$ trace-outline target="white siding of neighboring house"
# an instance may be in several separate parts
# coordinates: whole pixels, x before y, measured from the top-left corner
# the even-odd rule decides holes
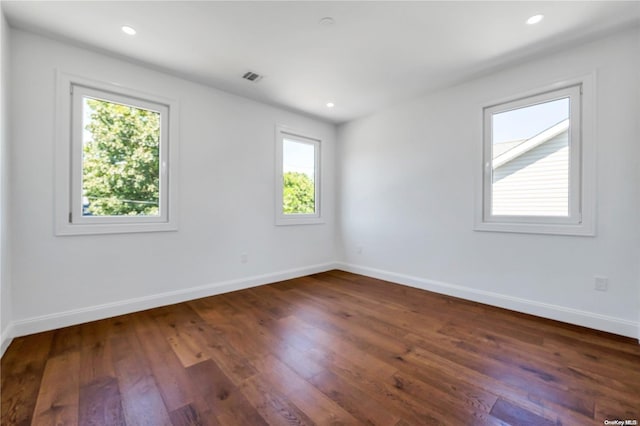
[[[568,133],[566,131],[495,169],[493,173],[493,187],[492,214],[497,215],[515,215],[568,216],[568,168],[569,162]]]

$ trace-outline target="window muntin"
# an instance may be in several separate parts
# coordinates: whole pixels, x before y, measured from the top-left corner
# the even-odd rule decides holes
[[[595,110],[595,75],[585,75],[510,99],[495,102],[483,108],[483,133],[482,166],[478,168],[477,198],[474,229],[482,231],[516,232],[567,235],[595,235]]]
[[[277,150],[276,207],[276,224],[307,224],[320,222],[320,141],[279,127],[277,131]]]

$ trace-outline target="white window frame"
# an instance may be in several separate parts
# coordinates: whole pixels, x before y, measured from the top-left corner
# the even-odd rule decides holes
[[[595,236],[595,120],[595,75],[591,74],[579,78],[569,79],[515,96],[488,103],[483,108],[483,140],[481,157],[482,161],[479,170],[474,229],[478,231],[488,231],[545,234],[589,236]],[[494,215],[491,212],[492,197],[492,116],[495,114],[566,97],[570,97],[569,170],[569,215],[564,217],[538,216]]]
[[[321,212],[321,140],[278,124],[276,127],[276,150],[275,196],[275,221],[276,225],[295,225],[318,224],[324,223]],[[296,214],[283,214],[283,145],[285,139],[301,143],[312,145],[314,149],[314,198],[315,204],[314,213]]]
[[[177,164],[177,123],[178,109],[177,102],[172,100],[116,85],[69,74],[62,72],[57,73],[57,113],[56,124],[57,128],[55,166],[55,232],[58,236],[121,233],[171,231],[177,230],[177,208],[176,203],[177,175],[175,168]],[[155,216],[82,216],[83,97],[89,97],[149,110],[160,113],[161,132],[160,141],[160,159],[159,214]]]

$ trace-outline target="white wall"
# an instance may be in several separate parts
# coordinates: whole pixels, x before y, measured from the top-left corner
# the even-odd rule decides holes
[[[12,30],[11,47],[13,144],[11,155],[13,178],[12,187],[13,319],[17,335],[103,316],[191,298],[321,270],[334,260],[335,244],[334,166],[335,126],[134,65],[130,63],[17,30]],[[94,79],[112,82],[178,100],[180,104],[179,175],[179,232],[89,236],[54,237],[53,208],[55,68]],[[285,125],[322,139],[322,198],[325,224],[308,226],[274,226],[275,124]],[[245,251],[249,263],[242,264],[239,257]]]
[[[9,163],[8,158],[9,148],[9,110],[8,106],[9,96],[9,28],[3,14],[0,9],[0,356],[4,351],[11,340],[11,315],[12,309],[9,261],[8,230],[9,184]]]
[[[372,116],[343,125],[339,130],[340,216],[346,269],[430,289],[632,336],[638,333],[639,219],[640,204],[637,188],[640,177],[637,160],[640,155],[638,120],[638,94],[640,69],[638,32],[634,29],[484,77],[386,109]],[[482,105],[555,82],[595,71],[597,75],[597,237],[583,237],[473,232],[473,223],[476,170],[481,167]],[[609,292],[594,291],[594,275],[608,276],[610,280]]]
[[[6,50],[6,25],[3,21],[2,98],[6,101],[6,63],[11,65],[11,149],[8,157],[7,109],[2,109],[2,164],[3,198],[9,196],[10,212],[1,209],[3,223],[11,212],[10,231],[11,258],[2,264],[2,328],[12,318],[17,335],[307,273],[329,267],[338,258],[345,269],[632,336],[639,331],[640,296],[640,231],[637,216],[640,207],[638,125],[638,32],[627,32],[416,99],[340,127],[337,146],[334,126],[99,54],[13,29]],[[55,237],[53,221],[54,69],[119,83],[180,100],[180,136],[180,231],[164,233]],[[598,71],[598,234],[596,238],[473,232],[474,178],[481,149],[482,104],[565,78],[594,71]],[[273,226],[274,124],[284,124],[323,139],[323,199],[324,225],[277,227]],[[602,294],[593,291],[593,275],[608,275],[611,289]],[[7,192],[7,162],[11,164],[11,192]],[[239,263],[242,251],[250,256],[247,264]],[[336,226],[334,211],[336,207],[341,226]]]

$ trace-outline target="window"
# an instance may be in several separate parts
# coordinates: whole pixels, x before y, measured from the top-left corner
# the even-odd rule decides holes
[[[320,206],[320,141],[316,139],[293,132],[282,127],[278,127],[276,133],[276,161],[277,165],[276,182],[276,224],[281,225],[306,224],[321,223]]]
[[[481,208],[477,211],[476,230],[583,235],[594,235],[592,203],[593,176],[591,132],[585,122],[585,112],[591,115],[590,102],[585,102],[585,90],[591,91],[590,80],[585,79],[558,87],[548,88],[537,93],[485,107],[483,111],[484,136]]]
[[[170,134],[172,115],[176,113],[170,102],[148,97],[123,88],[62,75],[59,80],[60,100],[60,134],[58,143],[57,198],[57,231],[58,235],[175,230],[174,212],[171,208],[173,176],[169,176],[175,155],[174,141]]]

